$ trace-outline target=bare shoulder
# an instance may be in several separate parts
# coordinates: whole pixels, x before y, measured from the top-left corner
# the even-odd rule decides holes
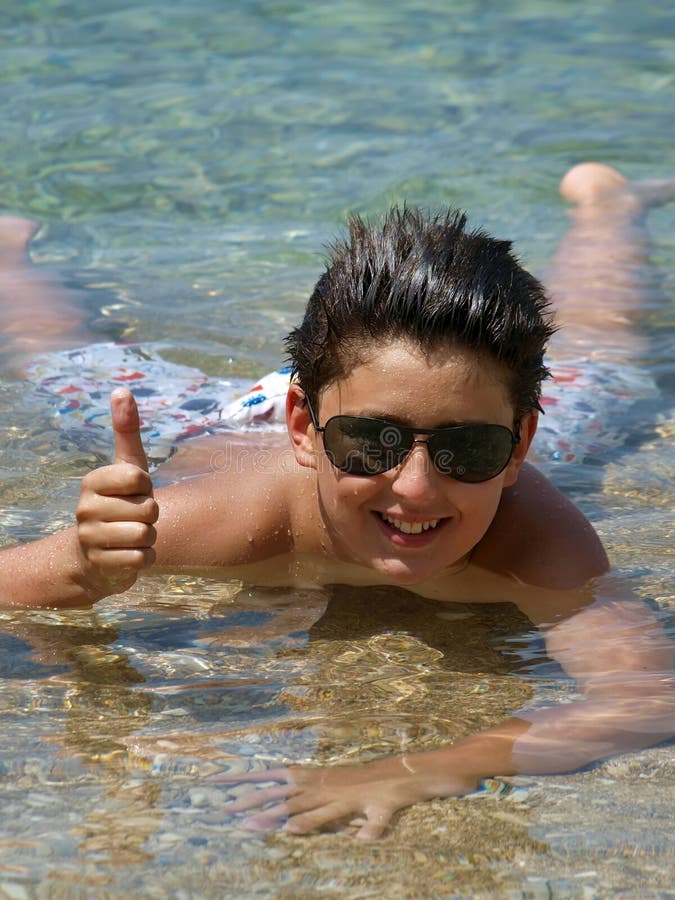
[[[525,464],[521,470],[517,484],[504,491],[498,511],[489,530],[478,549],[476,556],[486,567],[506,573],[524,583],[554,590],[567,590],[579,588],[607,571],[609,567],[607,556],[599,537],[584,514],[554,486],[544,475],[531,465]]]
[[[219,441],[212,442],[207,456],[191,458],[199,461],[190,474],[180,471],[180,480],[157,490],[156,495],[160,510],[156,548],[158,566],[237,568],[293,551],[293,498],[301,492],[299,483],[306,475],[295,462],[291,449],[277,442],[258,444],[245,441]],[[204,464],[208,458],[208,469]]]
[[[286,432],[243,432],[235,431],[188,439],[180,443],[171,458],[160,465],[153,477],[154,484],[165,485],[196,476],[207,475],[230,468],[243,468],[246,459],[264,459],[267,454],[276,452],[288,447],[289,441]]]

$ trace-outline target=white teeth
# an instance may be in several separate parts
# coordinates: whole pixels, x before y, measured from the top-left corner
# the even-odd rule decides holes
[[[417,522],[413,523],[400,520],[391,517],[386,514],[382,513],[382,518],[389,524],[398,530],[406,534],[419,534],[430,529],[435,528],[440,520],[434,519],[422,522]]]

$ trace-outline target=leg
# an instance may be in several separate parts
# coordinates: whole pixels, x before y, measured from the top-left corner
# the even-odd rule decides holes
[[[45,272],[41,272],[32,266],[28,251],[28,246],[38,227],[34,222],[21,218],[0,217],[0,368],[18,370],[35,355],[48,351],[66,349],[91,342],[92,336],[86,326],[83,308],[76,294],[62,287]]]
[[[658,286],[648,258],[648,242],[644,221],[648,208],[675,199],[675,181],[630,183],[615,169],[596,163],[585,163],[572,168],[561,181],[560,192],[564,199],[574,204],[571,214],[572,226],[562,238],[546,279],[562,328],[552,343],[553,354],[572,358],[583,355],[622,361],[640,351],[643,342],[634,327],[636,316],[649,298],[657,296]]]

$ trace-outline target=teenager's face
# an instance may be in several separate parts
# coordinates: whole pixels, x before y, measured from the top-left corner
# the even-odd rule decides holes
[[[316,469],[319,504],[331,549],[340,558],[370,567],[400,585],[412,585],[436,576],[462,562],[485,534],[497,510],[503,488],[515,482],[524,448],[518,446],[504,472],[483,483],[462,483],[438,472],[432,464],[425,443],[416,443],[402,465],[379,475],[363,477],[346,474],[334,468],[326,458],[321,435],[308,425],[304,463]],[[372,358],[353,369],[349,377],[324,389],[317,410],[319,426],[335,415],[372,416],[423,429],[463,423],[492,423],[514,428],[514,414],[499,364],[462,348],[447,349],[427,357],[407,342],[397,341],[373,348]],[[411,523],[437,523],[417,534],[405,533]]]

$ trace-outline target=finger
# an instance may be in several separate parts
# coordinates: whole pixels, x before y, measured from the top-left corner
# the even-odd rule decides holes
[[[392,810],[382,807],[369,807],[366,811],[366,821],[358,831],[355,836],[359,839],[364,840],[377,840],[382,837],[391,820],[392,814]]]
[[[253,790],[240,797],[235,800],[226,802],[222,808],[229,813],[245,812],[251,809],[261,808],[270,802],[286,798],[288,794],[288,788],[283,786],[276,786],[257,790]]]
[[[159,517],[159,508],[157,502],[153,498],[146,495],[129,495],[125,496],[98,494],[94,502],[86,498],[80,502],[77,512],[78,522],[85,523],[89,520],[102,523],[123,522],[136,522],[151,525],[156,523]]]
[[[85,495],[88,491],[95,495],[123,497],[127,499],[135,497],[147,497],[152,496],[153,488],[152,479],[148,472],[144,471],[135,464],[121,462],[114,465],[104,466],[91,471],[82,479],[82,490]]]
[[[243,826],[248,830],[265,832],[275,830],[285,823],[288,818],[288,813],[286,804],[280,804],[253,816],[246,817],[243,821]]]
[[[355,811],[341,801],[335,801],[318,807],[310,811],[291,816],[285,826],[285,830],[294,834],[304,834],[318,829],[326,825],[343,820]]]
[[[225,783],[233,783],[237,784],[278,781],[288,784],[292,783],[292,778],[289,769],[285,768],[265,769],[255,771],[251,771],[244,773],[236,773],[229,775],[217,774],[208,779],[210,782]]]
[[[114,521],[102,523],[81,523],[78,530],[79,539],[82,544],[93,548],[108,549],[145,549],[154,546],[157,536],[155,528],[143,522],[125,521]]]
[[[116,388],[111,395],[111,404],[112,422],[115,440],[114,463],[125,462],[131,463],[148,472],[148,464],[140,433],[140,421],[136,402],[130,391],[124,388]]]
[[[103,572],[111,574],[119,574],[121,578],[125,578],[132,573],[136,573],[141,569],[150,567],[155,561],[156,555],[154,548],[128,549],[129,548],[104,550],[99,548],[90,550],[88,554],[89,561]]]

